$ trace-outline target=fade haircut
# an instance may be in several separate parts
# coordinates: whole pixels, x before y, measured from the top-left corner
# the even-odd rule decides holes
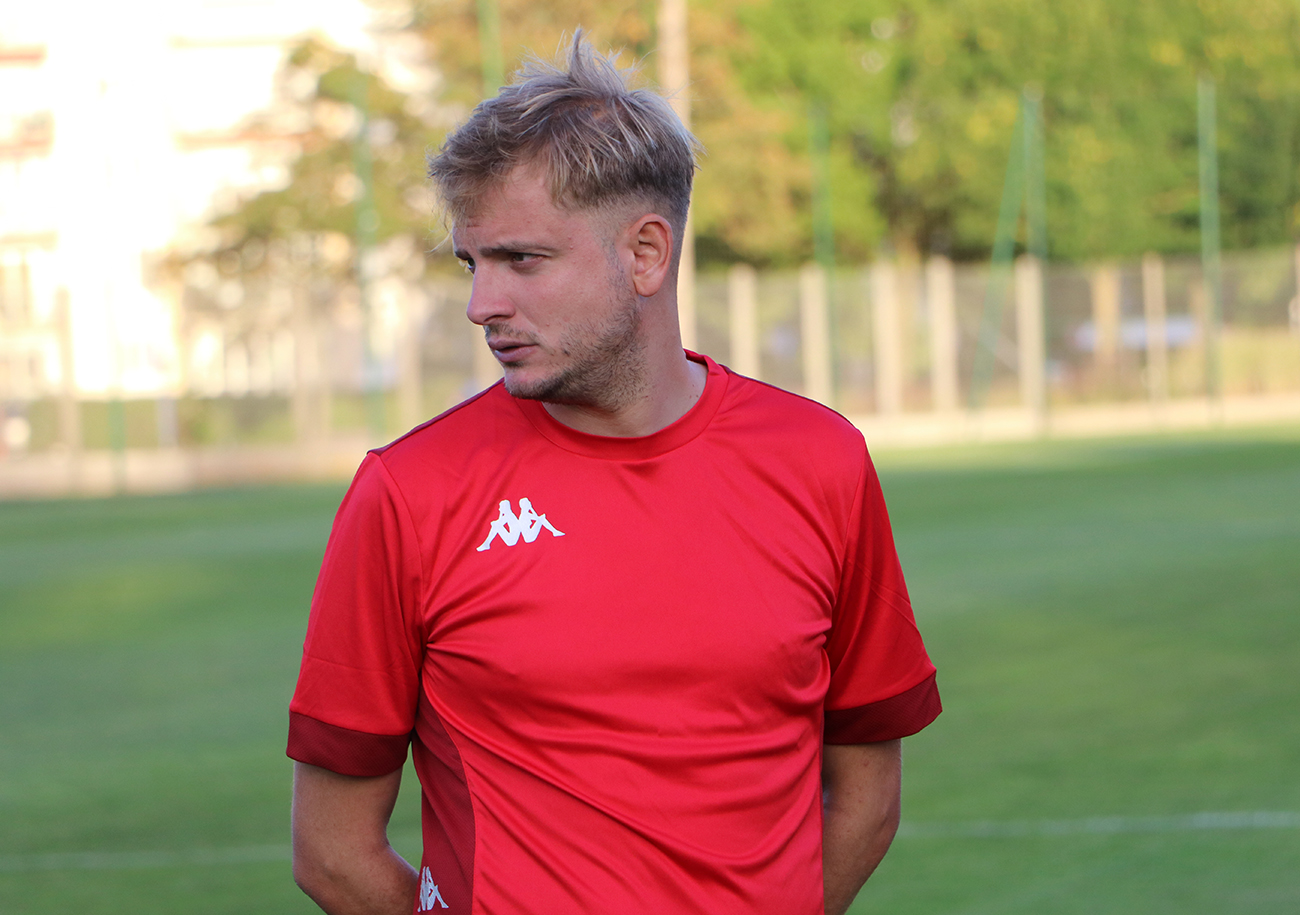
[[[648,89],[630,86],[636,68],[620,69],[610,56],[595,53],[579,28],[554,65],[532,56],[497,97],[480,102],[467,122],[449,136],[440,151],[429,158],[428,169],[447,216],[456,224],[470,215],[484,197],[520,165],[539,165],[556,206],[605,211],[633,201],[648,203],[670,221],[676,234],[675,252],[680,252],[699,144],[660,95]]]

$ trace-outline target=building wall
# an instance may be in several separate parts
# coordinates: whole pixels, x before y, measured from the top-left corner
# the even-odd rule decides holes
[[[59,4],[5,4],[0,7],[0,403],[55,392],[64,386],[59,334],[70,334],[75,392],[82,397],[173,395],[180,381],[175,304],[146,286],[145,261],[202,226],[219,200],[281,183],[296,148],[292,138],[247,131],[250,118],[274,103],[275,75],[286,50],[304,35],[316,32],[339,46],[366,51],[371,44],[369,11],[361,0],[125,0],[112,4],[85,1]]]

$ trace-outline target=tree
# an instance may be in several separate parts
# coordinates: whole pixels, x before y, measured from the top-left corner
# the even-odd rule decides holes
[[[1300,16],[1289,0],[1165,0],[1043,4],[997,0],[695,0],[690,9],[693,127],[708,151],[695,190],[697,249],[701,264],[742,260],[761,265],[794,264],[812,256],[812,118],[824,116],[829,138],[827,161],[836,250],[842,261],[861,262],[883,248],[947,251],[964,260],[988,256],[1021,92],[1028,85],[1042,92],[1045,117],[1048,233],[1051,256],[1066,260],[1196,250],[1199,230],[1196,149],[1196,78],[1208,73],[1219,85],[1219,145],[1225,245],[1273,244],[1293,237],[1300,190],[1296,169],[1300,99]],[[399,234],[427,243],[431,226],[421,157],[492,88],[483,86],[478,0],[380,0],[441,76],[435,104],[404,96],[339,52],[311,43],[294,54],[285,85],[306,86],[290,107],[305,124],[304,151],[286,188],[257,196],[217,221],[224,251],[302,231],[353,234],[356,223],[355,106],[357,87],[364,85],[376,143],[373,182],[380,240]],[[530,48],[547,57],[580,22],[600,47],[624,48],[623,62],[642,61],[648,82],[654,79],[655,0],[619,5],[600,0],[500,0],[501,54],[510,73]]]
[[[1134,254],[1143,250],[1187,251],[1197,245],[1195,81],[1201,72],[1221,83],[1220,146],[1226,241],[1255,245],[1289,238],[1296,195],[1294,118],[1300,45],[1295,7],[1290,3],[1213,0],[1195,4],[1166,0],[1137,4],[1108,0],[1082,4],[1025,4],[1011,0],[872,0],[848,5],[820,0],[771,0],[737,10],[751,41],[734,62],[748,92],[787,114],[787,143],[797,149],[799,112],[817,104],[827,107],[832,136],[836,234],[841,249],[854,255],[889,240],[896,246],[949,249],[961,258],[985,257],[991,243],[1019,93],[1028,84],[1042,90],[1046,122],[1049,238],[1053,256],[1067,259]],[[861,212],[879,213],[885,226],[874,232]]]

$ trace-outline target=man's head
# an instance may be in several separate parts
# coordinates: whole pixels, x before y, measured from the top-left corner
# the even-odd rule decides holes
[[[429,171],[452,223],[460,224],[480,206],[485,196],[522,165],[541,172],[554,202],[562,208],[615,213],[637,207],[660,212],[673,226],[675,257],[680,253],[699,145],[662,98],[650,90],[629,88],[632,70],[620,70],[610,58],[596,53],[578,30],[558,65],[532,59],[495,98],[484,101],[429,162]]]
[[[662,386],[663,372],[685,367],[678,330],[674,282],[688,207],[697,144],[659,95],[627,87],[628,73],[594,52],[578,33],[569,47],[564,68],[533,61],[497,98],[484,102],[430,162],[430,171],[450,216],[454,251],[475,276],[466,316],[485,329],[487,344],[504,369],[506,389],[514,396],[618,415]]]

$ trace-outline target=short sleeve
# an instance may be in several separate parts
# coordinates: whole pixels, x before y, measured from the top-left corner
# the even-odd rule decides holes
[[[879,480],[864,446],[862,468],[850,520],[841,581],[827,644],[831,678],[825,705],[825,742],[833,744],[867,743],[894,739],[915,733],[931,723],[941,710],[933,667],[918,631],[897,554]]]
[[[289,757],[347,775],[369,776],[387,774],[403,765],[415,720],[424,640],[419,612],[421,573],[420,550],[405,501],[379,456],[372,453],[365,458],[336,516],[314,592],[298,682],[290,707]]]

